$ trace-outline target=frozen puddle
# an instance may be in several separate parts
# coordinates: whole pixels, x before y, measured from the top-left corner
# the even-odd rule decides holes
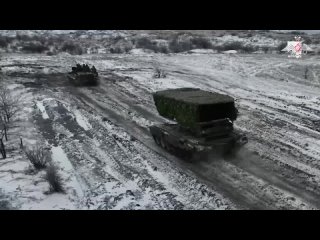
[[[42,102],[38,101],[36,105],[37,105],[38,109],[41,111],[43,119],[48,119],[49,117]]]

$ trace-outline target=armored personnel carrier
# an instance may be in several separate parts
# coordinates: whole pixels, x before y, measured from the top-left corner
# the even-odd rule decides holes
[[[98,74],[96,69],[93,65],[91,69],[88,65],[84,64],[83,65],[77,64],[76,67],[72,67],[72,72],[69,73],[68,76],[69,79],[72,84],[76,86],[94,86],[98,85],[99,81]]]
[[[237,120],[238,111],[235,106],[234,99],[229,96],[217,93],[209,92],[198,89],[190,88],[182,88],[180,89],[173,89],[161,91],[154,93],[153,98],[157,109],[160,115],[168,119],[175,121],[175,123],[170,123],[154,125],[150,127],[151,134],[157,144],[171,153],[180,157],[190,160],[196,160],[201,159],[209,154],[227,155],[233,153],[248,141],[246,136],[234,130],[233,125],[233,121]]]

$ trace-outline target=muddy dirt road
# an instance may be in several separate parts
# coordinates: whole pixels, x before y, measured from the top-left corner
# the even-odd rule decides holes
[[[229,56],[217,54],[184,55],[153,55],[133,56],[127,55],[67,57],[27,56],[8,56],[2,63],[8,82],[22,83],[33,92],[38,102],[43,104],[47,117],[40,113],[34,114],[35,123],[42,137],[52,146],[62,148],[73,167],[74,174],[81,188],[75,195],[77,208],[101,209],[312,209],[320,209],[320,137],[320,99],[317,95],[319,90],[318,74],[319,66],[313,58],[302,61],[289,60],[278,56],[261,56],[249,55]],[[148,131],[148,125],[167,121],[159,116],[153,104],[152,92],[163,89],[190,86],[229,94],[235,98],[240,115],[234,126],[248,135],[249,142],[233,159],[219,159],[212,157],[196,163],[187,163],[165,152],[154,143]],[[64,74],[75,61],[94,64],[100,74],[101,83],[99,87],[83,88],[75,88],[66,84]],[[156,65],[168,73],[168,77],[164,79],[152,79],[153,70]],[[302,73],[307,65],[312,73],[310,79],[305,79]]]

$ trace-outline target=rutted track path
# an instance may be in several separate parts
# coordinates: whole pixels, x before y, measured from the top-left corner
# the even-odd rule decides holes
[[[85,131],[75,124],[71,116],[67,106],[58,103],[58,107],[51,107],[47,105],[48,115],[55,119],[52,128],[58,129],[59,125],[63,126],[73,135],[71,139],[63,138],[56,143],[62,145],[67,154],[69,159],[85,181],[87,186],[86,197],[82,201],[82,205],[86,206],[90,208],[90,204],[98,196],[107,198],[110,190],[103,187],[111,181],[116,181],[125,186],[129,183],[135,188],[134,196],[136,201],[143,201],[143,199],[148,198],[150,203],[142,207],[149,209],[213,209],[218,207],[232,208],[232,205],[228,206],[221,197],[217,196],[211,189],[198,182],[184,172],[174,163],[167,162],[163,156],[156,154],[144,145],[147,141],[136,141],[147,133],[141,132],[142,128],[131,124],[126,120],[121,120],[122,116],[118,116],[117,112],[107,111],[100,112],[102,109],[96,105],[90,109],[91,105],[83,95],[81,101],[77,102],[81,94],[77,94],[73,92],[77,98],[70,97],[62,99],[70,103],[77,103],[77,106],[83,106],[88,111],[93,113],[93,115],[86,113],[92,129]],[[161,175],[161,171],[165,173],[167,178],[173,179],[173,182],[167,183],[167,180],[156,179],[154,175]],[[110,209],[110,203],[107,203],[98,205],[98,209]],[[108,120],[103,122],[100,118],[92,117],[96,115],[107,117]],[[130,135],[127,134],[126,127],[131,128],[133,132],[128,131]],[[133,209],[138,208],[131,205],[126,208]],[[123,131],[121,135],[116,134]],[[57,137],[52,136],[54,140]],[[153,145],[150,140],[149,144]],[[97,187],[95,183],[99,183]],[[198,194],[200,190],[202,193]]]
[[[230,199],[241,208],[252,209],[274,209],[279,208],[283,209],[316,208],[320,208],[318,200],[320,195],[306,191],[304,185],[300,185],[296,182],[285,181],[279,173],[275,174],[271,172],[280,167],[278,165],[267,168],[263,168],[261,164],[263,160],[253,161],[251,154],[247,154],[248,160],[243,156],[238,156],[238,159],[230,162],[218,159],[194,164],[183,163],[182,166],[190,170],[206,183],[213,186]],[[80,89],[80,93],[74,93],[82,99],[82,100],[91,105],[94,109],[99,110],[102,115],[106,114],[108,118],[119,123],[127,132],[152,150],[172,161],[178,161],[160,149],[155,145],[147,130],[133,122],[125,120],[119,114],[118,110],[107,106],[109,105],[99,103],[101,99],[94,99],[94,96],[100,96],[95,94],[84,95]],[[108,85],[109,89],[105,94],[121,103],[126,103],[129,107],[132,102],[132,98],[127,98],[120,90],[117,85],[112,86]],[[102,87],[97,91],[103,94],[102,89],[105,89],[103,82]],[[143,111],[138,113],[143,116]],[[113,88],[112,92],[109,88]],[[152,110],[147,111],[152,113]],[[152,120],[156,119],[155,116]]]
[[[218,69],[219,61],[210,59],[201,67],[193,68],[197,60],[191,60],[188,64],[188,57],[184,56],[180,64],[178,56],[153,58],[152,64],[142,57],[117,57],[112,60],[124,66],[111,72],[106,69],[101,69],[102,83],[98,88],[80,88],[64,87],[59,83],[49,97],[62,100],[73,106],[81,106],[82,111],[88,118],[93,129],[85,130],[75,124],[68,118],[61,118],[63,112],[68,113],[68,108],[55,109],[48,105],[48,113],[57,116],[51,127],[53,132],[60,126],[67,128],[75,137],[71,142],[64,138],[59,140],[75,168],[87,184],[86,198],[82,204],[90,208],[90,202],[94,202],[97,195],[108,199],[108,189],[103,185],[116,178],[119,184],[133,183],[137,191],[135,197],[140,200],[148,196],[152,198],[152,204],[145,208],[164,209],[212,209],[222,207],[229,209],[235,208],[244,209],[320,209],[320,183],[319,162],[320,156],[318,150],[317,115],[320,110],[316,107],[317,100],[313,97],[314,91],[311,86],[306,86],[303,93],[309,97],[310,106],[303,105],[297,100],[302,96],[292,95],[288,99],[280,90],[271,94],[265,90],[278,83],[274,78],[270,83],[255,76],[271,68],[275,68],[272,72],[277,74],[279,68],[287,65],[279,63],[260,66],[262,61],[236,65],[229,69],[231,64],[238,64],[235,60],[218,57],[226,64]],[[152,100],[151,94],[153,90],[162,88],[161,84],[155,86],[156,80],[151,80],[153,62],[158,62],[161,67],[169,73],[169,81],[174,81],[176,87],[190,84],[207,90],[218,91],[235,96],[241,113],[235,127],[247,133],[250,141],[234,159],[213,159],[191,164],[178,159],[159,148],[154,142],[149,133],[148,126],[154,123],[165,122],[163,118],[159,117]],[[153,178],[155,165],[162,172],[166,172],[167,181]],[[292,86],[299,85],[300,79],[290,85],[279,80],[279,84],[289,95]],[[110,135],[110,127],[119,129],[125,136],[121,137]],[[98,205],[100,209],[110,209],[110,200],[106,200]],[[254,64],[247,75],[245,70],[250,64]],[[95,60],[88,57],[88,62],[95,65]],[[291,106],[290,111],[285,109],[286,104]],[[55,83],[50,82],[49,87],[54,88]],[[149,186],[154,191],[147,194]],[[50,138],[50,134],[43,134],[45,138]],[[100,122],[104,116],[106,124]],[[308,138],[305,142],[298,138]],[[74,154],[78,148],[83,150]],[[100,116],[99,120],[92,116]],[[128,208],[135,209],[131,204]],[[103,67],[102,60],[99,67]],[[313,115],[309,116],[311,110]],[[54,138],[52,142],[58,141]]]

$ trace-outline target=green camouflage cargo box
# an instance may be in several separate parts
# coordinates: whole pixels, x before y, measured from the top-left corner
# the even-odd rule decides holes
[[[237,109],[235,108],[234,99],[229,96],[217,93],[204,91],[199,89],[189,88],[182,88],[178,89],[173,89],[161,91],[154,93],[153,96],[155,104],[160,115],[166,118],[177,121],[180,125],[191,129],[196,127],[197,123],[213,121],[219,119],[228,118],[233,121],[237,119]]]

